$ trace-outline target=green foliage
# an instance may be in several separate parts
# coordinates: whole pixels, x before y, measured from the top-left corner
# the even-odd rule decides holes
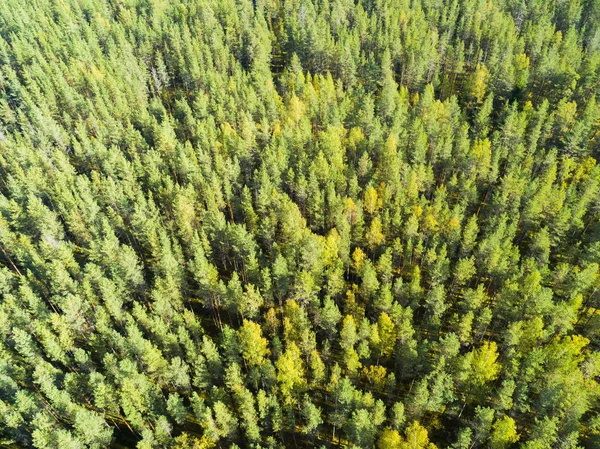
[[[244,319],[242,326],[238,330],[238,338],[240,342],[242,357],[249,366],[261,366],[265,361],[265,359],[270,353],[267,339],[262,337],[262,332],[259,324]]]
[[[0,446],[49,448],[168,447],[176,448],[334,446],[425,449],[592,447],[599,446],[600,172],[599,160],[600,8],[595,1],[431,1],[219,0],[35,1],[0,1]]]

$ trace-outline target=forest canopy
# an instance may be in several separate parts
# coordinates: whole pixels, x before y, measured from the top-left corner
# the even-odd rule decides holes
[[[492,449],[592,449],[600,447],[600,6],[599,0],[1,0],[0,5],[0,447],[62,449],[138,448],[209,449],[215,448]]]

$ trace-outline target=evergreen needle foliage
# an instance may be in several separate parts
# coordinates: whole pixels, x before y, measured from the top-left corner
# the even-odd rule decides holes
[[[600,447],[600,6],[599,0],[1,0],[0,5],[0,447],[43,449],[166,448],[174,449],[347,447],[357,449],[592,449]]]

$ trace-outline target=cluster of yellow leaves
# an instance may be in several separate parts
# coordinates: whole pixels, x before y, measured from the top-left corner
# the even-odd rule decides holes
[[[435,445],[429,441],[427,430],[417,421],[414,421],[406,430],[404,438],[397,431],[387,427],[382,433],[377,444],[378,449],[438,449]]]

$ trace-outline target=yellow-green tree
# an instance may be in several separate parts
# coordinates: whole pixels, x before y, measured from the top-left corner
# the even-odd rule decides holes
[[[266,338],[262,337],[262,331],[260,325],[252,321],[244,319],[243,324],[237,331],[241,350],[242,357],[249,367],[256,367],[262,365],[270,353],[268,346],[268,342]]]

